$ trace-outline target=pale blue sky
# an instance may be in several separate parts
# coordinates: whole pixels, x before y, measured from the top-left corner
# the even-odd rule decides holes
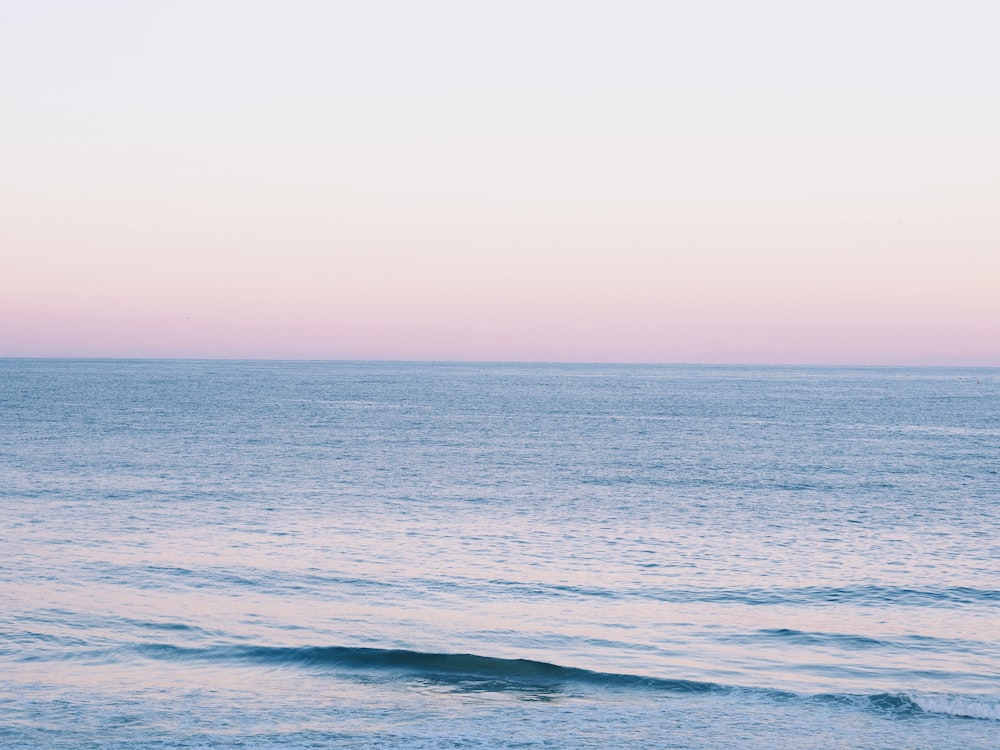
[[[689,3],[643,2],[40,2],[0,2],[0,242],[7,271],[0,285],[0,353],[128,353],[597,359],[870,361],[963,361],[999,364],[1000,210],[1000,4],[992,2]],[[211,332],[188,336],[170,305],[212,321]],[[237,345],[242,319],[273,331],[259,347]],[[341,322],[298,339],[287,334],[303,316]],[[886,323],[858,348],[850,345],[873,317]],[[807,345],[809,325],[828,338],[829,352]],[[752,335],[726,336],[727,321],[750,325]],[[585,342],[597,319],[614,331]],[[347,319],[369,321],[353,337]],[[91,333],[65,324],[83,316]],[[692,321],[682,336],[676,320]]]

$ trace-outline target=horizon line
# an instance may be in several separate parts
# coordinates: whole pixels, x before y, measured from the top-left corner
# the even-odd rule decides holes
[[[124,362],[237,363],[368,364],[453,365],[523,365],[546,366],[679,367],[775,368],[844,369],[960,369],[983,370],[1000,369],[1000,365],[966,364],[864,364],[845,362],[833,363],[781,362],[702,362],[680,361],[611,361],[561,360],[475,359],[335,358],[271,357],[232,357],[224,356],[212,357],[154,356],[68,356],[54,355],[34,356],[0,355],[0,361]]]

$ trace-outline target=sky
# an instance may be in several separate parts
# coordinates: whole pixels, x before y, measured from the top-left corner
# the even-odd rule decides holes
[[[506,0],[321,2],[0,0],[0,357],[172,357],[1000,366],[1000,2],[842,1],[837,3]]]

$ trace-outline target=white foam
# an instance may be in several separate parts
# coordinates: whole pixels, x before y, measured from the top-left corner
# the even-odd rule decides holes
[[[924,711],[932,713],[939,713],[962,717],[993,720],[1000,720],[1000,698],[973,698],[965,696],[931,695],[915,695],[910,698]]]

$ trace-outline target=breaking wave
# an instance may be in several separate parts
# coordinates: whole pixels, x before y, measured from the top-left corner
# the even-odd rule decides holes
[[[573,684],[612,688],[627,688],[660,691],[678,694],[736,693],[776,699],[839,703],[877,712],[898,715],[938,714],[956,717],[1000,721],[1000,697],[895,693],[862,694],[834,693],[808,696],[775,689],[730,686],[707,682],[596,671],[527,659],[511,659],[463,653],[441,653],[360,647],[320,646],[283,647],[277,646],[233,645],[193,648],[164,644],[149,643],[136,645],[133,652],[144,657],[160,660],[239,661],[259,664],[354,670],[368,672],[401,673],[465,689],[476,686],[493,691],[533,690]]]
[[[913,701],[923,712],[949,715],[958,717],[1000,721],[1000,698],[992,699],[981,697],[976,697],[945,695],[919,695],[911,697]]]

